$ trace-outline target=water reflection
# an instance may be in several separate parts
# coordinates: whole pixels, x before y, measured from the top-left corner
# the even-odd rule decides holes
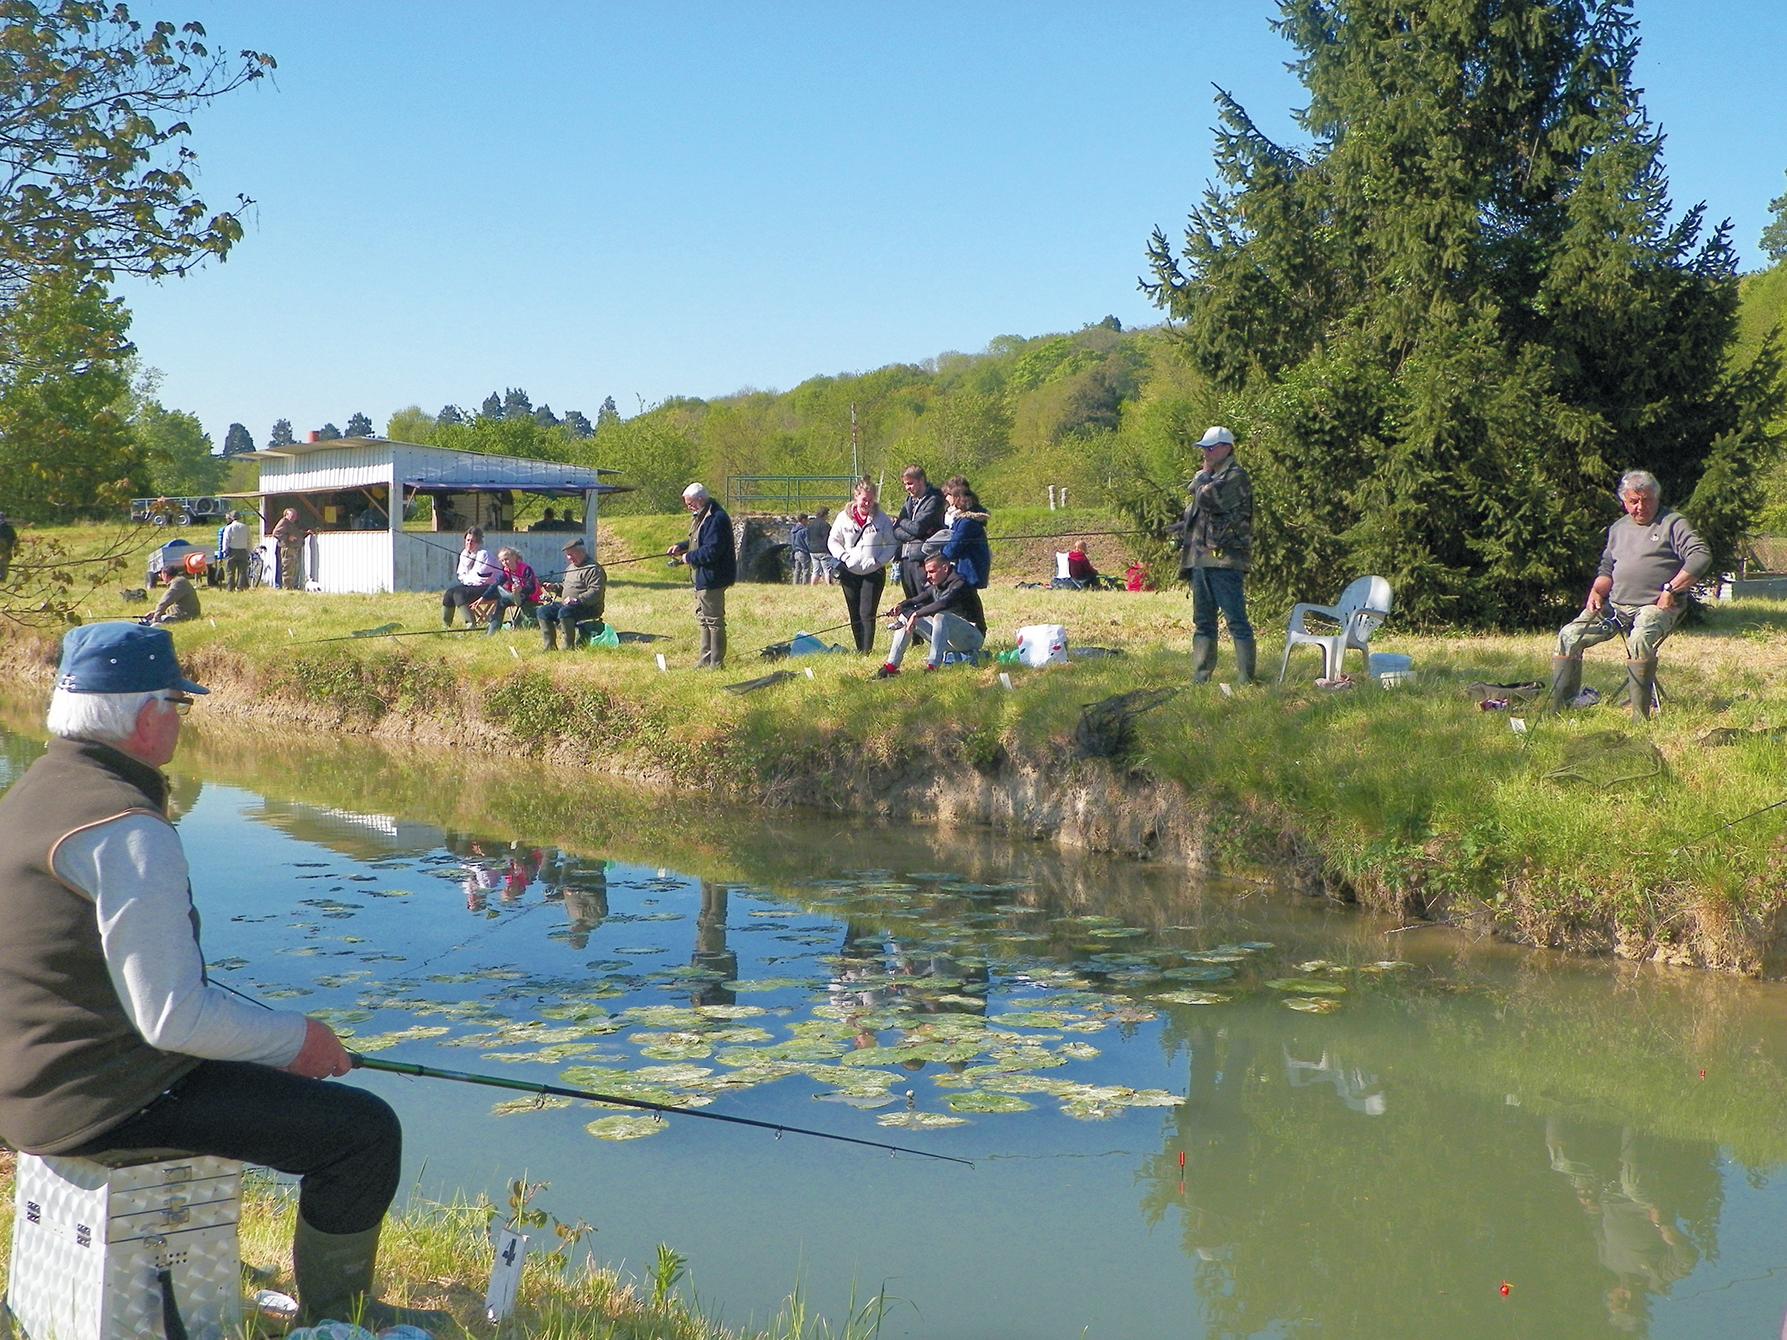
[[[639,1258],[664,1239],[705,1267],[704,1295],[734,1303],[792,1278],[777,1244],[798,1244],[810,1278],[900,1279],[925,1310],[910,1334],[1463,1336],[1644,1334],[1712,1337],[1777,1328],[1787,1287],[1773,1285],[1787,1202],[1760,1174],[1787,1157],[1787,995],[1780,988],[1527,955],[1438,933],[1394,937],[1314,903],[1214,893],[1171,872],[1086,860],[973,834],[906,834],[704,809],[697,825],[666,801],[591,800],[588,779],[426,768],[376,755],[277,758],[215,740],[177,783],[217,976],[269,999],[301,1000],[371,1051],[866,1135],[921,1142],[981,1160],[971,1177],[853,1162],[828,1150],[729,1146],[674,1119],[647,1141],[596,1147],[586,1107],[491,1109],[478,1091],[393,1091],[415,1129],[416,1158],[478,1190],[523,1156],[550,1171],[567,1213],[624,1205],[603,1227],[605,1252]],[[36,745],[0,733],[0,784],[28,763]]]

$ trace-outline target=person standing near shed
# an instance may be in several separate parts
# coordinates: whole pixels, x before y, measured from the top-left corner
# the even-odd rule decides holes
[[[695,613],[701,642],[695,669],[723,670],[726,649],[725,592],[736,580],[736,554],[731,518],[700,483],[692,483],[684,490],[683,501],[692,518],[690,540],[672,545],[666,552],[691,567],[696,598]]]
[[[282,590],[298,590],[300,585],[300,552],[304,531],[295,509],[288,508],[270,533],[276,545],[278,563],[277,584]]]
[[[370,1299],[380,1227],[399,1183],[402,1128],[389,1105],[363,1088],[322,1082],[349,1073],[353,1061],[329,1026],[295,1012],[260,1008],[207,982],[184,849],[167,813],[168,782],[160,770],[175,756],[183,716],[207,690],[182,676],[168,632],[127,623],[100,623],[75,629],[66,636],[46,723],[52,737],[45,753],[0,799],[0,900],[8,930],[0,940],[0,1139],[29,1154],[91,1157],[115,1150],[174,1149],[261,1164],[300,1177],[293,1265],[305,1321],[362,1319],[370,1329],[401,1323],[440,1326],[451,1318],[387,1307]]]
[[[1191,586],[1193,609],[1193,683],[1208,682],[1215,668],[1217,651],[1217,622],[1219,611],[1235,644],[1238,684],[1251,684],[1255,681],[1256,651],[1254,633],[1247,616],[1244,586],[1245,574],[1250,570],[1253,544],[1253,493],[1249,477],[1234,455],[1235,436],[1227,427],[1211,426],[1196,445],[1203,453],[1203,465],[1190,484],[1191,499],[1180,522],[1171,529],[1181,536],[1180,569]]]
[[[231,592],[246,591],[249,586],[249,532],[238,511],[231,511],[228,515],[228,520],[222,531],[220,545],[223,550],[223,560],[227,582],[227,590]]]

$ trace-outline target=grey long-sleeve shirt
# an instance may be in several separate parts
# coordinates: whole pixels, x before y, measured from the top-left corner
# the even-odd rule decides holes
[[[1617,605],[1647,605],[1656,603],[1662,586],[1684,569],[1697,581],[1711,566],[1712,553],[1680,513],[1662,507],[1648,525],[1640,526],[1627,514],[1610,525],[1597,576],[1612,578],[1611,600]]]
[[[93,899],[108,973],[127,1016],[150,1046],[169,1052],[215,1060],[249,1061],[282,1068],[296,1058],[306,1038],[306,1017],[295,1012],[261,1009],[208,983],[191,922],[187,863],[176,832],[165,822],[143,815],[126,815],[69,836],[55,849],[55,875]]]

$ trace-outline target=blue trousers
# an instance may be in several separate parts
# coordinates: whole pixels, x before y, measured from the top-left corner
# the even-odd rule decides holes
[[[1227,625],[1231,638],[1241,641],[1253,641],[1254,632],[1247,616],[1244,588],[1245,574],[1237,570],[1220,568],[1194,568],[1191,572],[1194,635],[1213,638],[1217,637],[1217,618],[1219,611]]]

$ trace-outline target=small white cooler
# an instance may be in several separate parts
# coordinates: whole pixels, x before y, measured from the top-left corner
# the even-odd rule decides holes
[[[14,1324],[33,1340],[117,1340],[165,1336],[160,1271],[168,1270],[178,1311],[190,1340],[220,1340],[240,1332],[242,1313],[238,1228],[241,1202],[241,1163],[207,1155],[146,1162],[110,1164],[87,1159],[18,1155],[13,1239],[6,1305]]]

